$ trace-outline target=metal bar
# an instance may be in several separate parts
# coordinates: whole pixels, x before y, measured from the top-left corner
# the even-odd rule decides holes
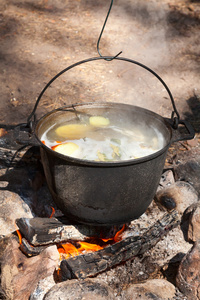
[[[99,49],[99,46],[102,35],[105,28],[105,26],[107,22],[113,3],[113,0],[111,0],[111,2],[107,15],[102,28],[97,42],[97,50],[101,58],[102,57],[103,57]],[[111,61],[117,57],[123,52],[121,50],[118,54],[108,59],[109,58],[104,58],[105,60],[110,61]]]

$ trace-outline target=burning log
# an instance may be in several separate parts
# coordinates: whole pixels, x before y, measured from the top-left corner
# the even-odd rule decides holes
[[[90,226],[78,224],[72,224],[65,218],[42,218],[36,217],[34,218],[21,218],[16,220],[16,223],[21,233],[32,245],[36,246],[45,245],[53,243],[59,243],[65,241],[71,240],[76,241],[85,241],[89,237],[94,237],[101,238],[103,232],[103,237],[106,238],[113,237],[118,230],[120,229],[119,226],[107,227],[100,227]]]
[[[68,259],[62,261],[60,266],[61,270],[61,274],[62,280],[65,280],[74,278],[78,278],[85,279],[83,278],[94,276],[115,266],[132,258],[137,255],[143,254],[143,253],[151,248],[163,237],[172,229],[176,227],[180,222],[180,220],[177,212],[174,211],[170,214],[166,214],[151,227],[141,236],[136,236],[128,237],[119,242],[118,242],[113,245],[108,246],[101,250],[95,252],[68,258]]]
[[[38,255],[48,247],[49,246],[42,246],[34,247],[28,243],[29,242],[25,239],[23,237],[20,244],[20,248],[22,252],[28,256],[36,256]]]

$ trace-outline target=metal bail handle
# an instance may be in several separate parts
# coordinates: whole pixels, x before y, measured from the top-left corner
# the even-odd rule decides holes
[[[27,119],[27,125],[30,127],[31,131],[36,120],[36,116],[35,113],[37,109],[39,103],[43,95],[49,86],[60,76],[64,73],[71,69],[84,63],[85,63],[98,60],[103,60],[108,61],[113,60],[117,60],[129,62],[137,65],[145,69],[154,75],[162,84],[165,88],[170,98],[173,109],[171,116],[172,126],[175,129],[177,129],[179,124],[180,116],[175,105],[175,103],[172,95],[168,87],[161,77],[151,69],[141,63],[127,58],[119,57],[106,56],[103,56],[99,57],[95,57],[83,60],[75,63],[62,70],[62,71],[57,74],[48,82],[39,95],[32,112],[31,113]]]

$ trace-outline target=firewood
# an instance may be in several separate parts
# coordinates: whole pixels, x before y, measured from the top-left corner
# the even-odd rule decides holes
[[[29,257],[35,256],[38,255],[45,250],[48,246],[39,246],[37,247],[30,245],[26,239],[22,238],[22,243],[21,243],[19,248],[20,248],[23,253]]]
[[[66,259],[61,262],[61,272],[62,280],[77,278],[84,278],[96,275],[138,255],[143,254],[158,243],[159,240],[180,223],[180,219],[178,214],[175,210],[170,213],[166,213],[161,219],[156,222],[140,236],[129,236],[114,244],[107,246],[103,249],[95,252],[80,255]],[[76,237],[79,242],[81,237],[84,241],[86,239],[86,235],[82,235],[81,230],[85,230],[85,234],[88,233],[88,227],[84,225],[69,225],[63,223],[63,219],[59,220],[55,218],[34,218],[30,219],[26,218],[20,218],[16,222],[21,232],[31,243],[37,245],[34,247],[28,243],[24,238],[22,241],[21,250],[29,256],[36,255],[45,249],[45,246],[39,246],[41,241],[43,245],[51,243],[58,243],[64,241],[67,239],[74,239],[71,237]],[[66,231],[72,229],[71,233]]]
[[[87,277],[95,276],[100,273],[132,258],[137,255],[143,254],[146,251],[155,246],[157,242],[180,223],[180,219],[178,214],[175,210],[170,214],[166,214],[144,233],[143,235],[135,237],[135,236],[125,238],[123,240],[96,252],[75,256],[62,261],[60,266],[61,272],[62,280],[65,280],[75,278],[79,278],[83,279]]]
[[[107,227],[100,227],[90,226],[78,224],[72,224],[65,218],[59,218],[61,219],[53,218],[42,218],[37,217],[33,218],[21,218],[16,220],[16,223],[22,235],[34,246],[45,245],[53,243],[58,243],[71,240],[76,241],[84,241],[90,237],[101,237],[102,231],[105,238],[113,237],[120,228],[119,226]]]

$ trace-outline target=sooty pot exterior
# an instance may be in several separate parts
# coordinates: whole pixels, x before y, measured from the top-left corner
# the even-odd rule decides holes
[[[165,160],[167,149],[154,158],[146,161],[135,164],[112,166],[99,166],[83,165],[66,161],[41,148],[41,154],[44,170],[49,188],[55,202],[66,216],[75,221],[92,225],[104,225],[123,224],[139,217],[144,213],[151,202],[158,186]]]

